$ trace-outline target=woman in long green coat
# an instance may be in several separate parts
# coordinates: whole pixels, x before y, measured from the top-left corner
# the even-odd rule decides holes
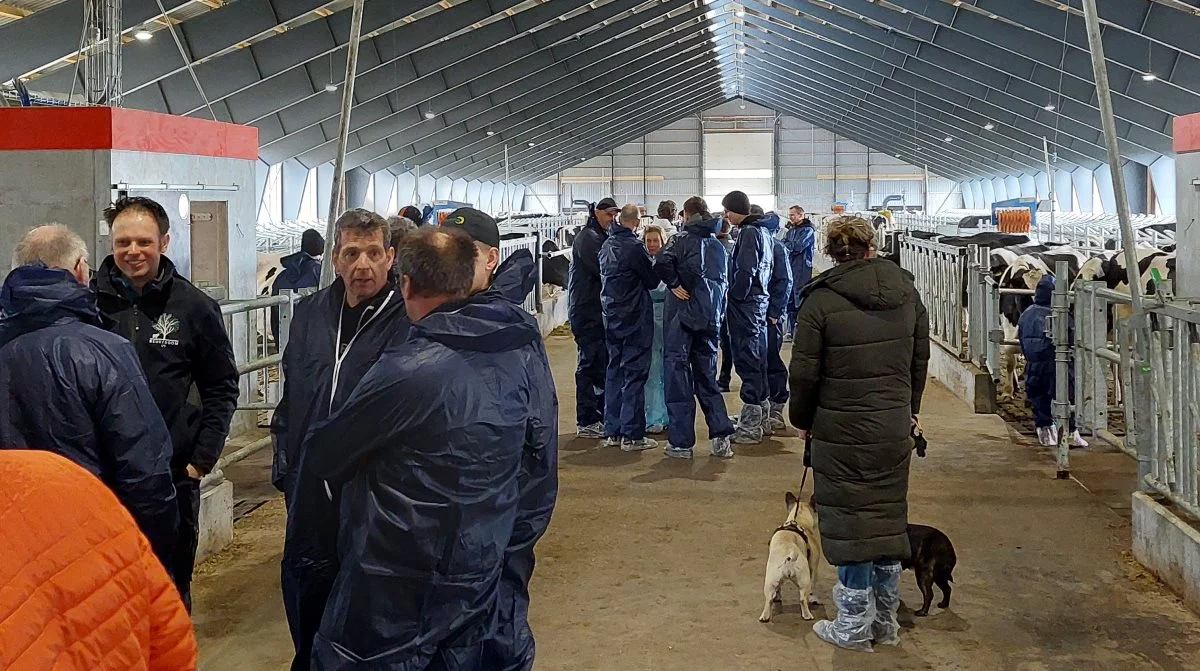
[[[873,643],[898,644],[899,564],[911,554],[907,534],[907,499],[912,427],[916,426],[929,358],[928,317],[910,274],[888,259],[875,258],[874,229],[864,218],[839,217],[827,225],[826,253],[838,263],[805,286],[797,318],[790,369],[790,419],[805,438],[810,436],[815,499],[824,554],[840,578],[834,590],[837,619],[816,624],[813,631],[822,639],[847,649],[870,650]]]

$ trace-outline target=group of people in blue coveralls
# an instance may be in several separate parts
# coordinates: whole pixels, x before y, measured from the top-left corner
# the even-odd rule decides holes
[[[814,229],[799,206],[791,208],[787,233],[781,239],[779,215],[753,208],[746,193],[734,190],[722,200],[722,216],[713,216],[704,200],[696,196],[683,203],[682,229],[653,255],[636,235],[642,220],[637,205],[619,206],[609,197],[591,206],[587,223],[573,243],[569,285],[569,321],[579,350],[576,377],[578,438],[603,439],[605,446],[636,452],[657,447],[657,441],[646,436],[645,391],[652,361],[655,329],[654,290],[665,285],[662,319],[663,370],[667,416],[666,456],[691,459],[695,442],[695,405],[698,400],[707,422],[713,457],[733,457],[732,444],[755,444],[775,431],[784,430],[783,409],[788,399],[787,369],[779,353],[798,306],[799,289],[812,277]],[[741,379],[742,408],[736,419],[728,414],[717,378],[718,353],[726,321],[734,368]],[[723,237],[729,224],[737,228],[731,254]]]

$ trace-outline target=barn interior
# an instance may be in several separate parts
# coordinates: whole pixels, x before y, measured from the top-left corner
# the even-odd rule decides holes
[[[414,205],[423,224],[435,224],[459,206],[476,207],[501,221],[501,258],[526,249],[537,258],[538,280],[522,306],[536,317],[550,356],[560,408],[561,493],[530,590],[538,669],[763,669],[804,662],[821,669],[1184,669],[1200,664],[1200,229],[1192,226],[1200,210],[1200,1],[1181,0],[0,0],[0,250],[7,260],[30,227],[57,221],[81,235],[97,263],[113,250],[102,210],[121,196],[148,196],[163,204],[170,218],[170,254],[180,273],[219,302],[241,375],[241,397],[223,457],[203,483],[194,622],[203,670],[290,669],[293,652],[278,581],[287,510],[271,479],[270,423],[285,383],[280,371],[288,323],[306,293],[274,293],[283,257],[299,252],[303,232],[315,228],[332,246],[333,218],[352,207],[392,216]],[[914,460],[908,514],[951,535],[961,557],[953,607],[912,618],[921,596],[908,573],[903,579],[905,643],[867,658],[835,650],[817,640],[790,591],[772,623],[758,623],[768,539],[784,517],[783,494],[803,487],[802,441],[792,429],[725,462],[672,463],[656,451],[627,455],[575,438],[575,344],[567,322],[571,245],[602,197],[639,206],[651,224],[661,203],[702,196],[714,209],[735,188],[780,216],[801,205],[816,227],[818,273],[835,265],[821,250],[827,222],[856,214],[876,224],[878,252],[912,273],[931,322],[930,392],[924,419],[929,457]],[[1042,444],[1026,394],[1016,323],[1045,276],[1054,278],[1052,341],[1075,382],[1055,391],[1056,440]],[[824,565],[817,617],[828,616],[833,570]],[[726,404],[739,404],[736,376]]]

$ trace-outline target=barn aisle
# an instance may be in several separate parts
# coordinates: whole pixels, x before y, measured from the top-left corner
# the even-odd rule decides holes
[[[700,456],[691,463],[664,460],[658,452],[628,454],[573,439],[573,343],[568,336],[548,339],[561,405],[561,496],[550,531],[540,546],[531,619],[538,639],[538,670],[603,671],[806,668],[869,671],[876,669],[974,669],[1028,671],[1043,669],[1193,669],[1200,665],[1200,621],[1128,558],[1129,525],[1119,508],[1119,496],[1096,495],[1073,481],[1056,481],[1050,456],[1024,444],[995,416],[974,415],[936,383],[930,385],[923,421],[931,444],[927,459],[915,461],[910,498],[911,520],[941,527],[954,540],[959,557],[952,608],[916,619],[902,610],[903,644],[868,656],[834,650],[816,639],[800,616],[795,591],[784,590],[785,606],[770,625],[758,623],[767,541],[784,514],[783,493],[800,485],[801,445],[796,438],[774,439],[724,462]],[[281,505],[272,501],[241,521],[237,547],[205,566],[197,586],[196,619],[204,671],[285,669],[290,648],[278,593],[278,563],[283,521]],[[1090,462],[1110,471],[1120,461],[1100,451],[1076,458],[1086,485]],[[823,565],[818,594],[827,603],[834,575]],[[911,573],[904,576],[901,591],[908,604],[919,598]]]

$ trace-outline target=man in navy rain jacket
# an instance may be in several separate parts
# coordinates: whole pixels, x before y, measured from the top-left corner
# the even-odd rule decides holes
[[[1053,421],[1052,406],[1056,391],[1057,377],[1054,342],[1046,330],[1047,320],[1051,313],[1051,304],[1055,283],[1055,276],[1045,275],[1035,288],[1034,303],[1023,312],[1018,322],[1018,339],[1026,361],[1024,374],[1026,393],[1032,407],[1039,441],[1042,445],[1053,446],[1058,444],[1058,430]],[[1077,431],[1073,412],[1070,417],[1071,447],[1088,447]],[[1067,365],[1069,398],[1073,401],[1075,381],[1073,361]],[[1068,342],[1074,342],[1074,325],[1072,320],[1068,320]]]
[[[529,594],[528,587],[534,568],[534,546],[547,529],[557,497],[557,451],[558,403],[545,351],[542,347],[537,356],[537,375],[545,381],[547,392],[539,396],[544,402],[534,410],[529,448],[523,452],[521,469],[518,475],[520,499],[512,536],[506,550],[497,603],[497,619],[495,631],[485,644],[481,668],[491,671],[528,671],[532,666],[535,654],[534,638],[528,623]],[[494,218],[474,208],[460,208],[445,218],[441,226],[460,230],[473,240],[476,248],[473,300],[504,298],[519,307],[534,288],[536,281],[536,261],[527,249],[516,250],[497,267],[500,231]]]
[[[813,270],[813,259],[815,243],[815,229],[811,220],[806,216],[802,207],[794,204],[789,210],[789,219],[784,240],[788,253],[793,282],[791,294],[788,301],[787,312],[788,322],[786,330],[789,337],[794,329],[796,314],[799,306],[801,290],[811,279]]]
[[[788,369],[781,356],[787,317],[786,312],[792,291],[793,282],[787,251],[784,242],[777,237],[780,225],[779,216],[773,212],[762,215],[763,227],[771,233],[773,262],[771,279],[768,288],[769,297],[766,326],[768,337],[765,366],[768,399],[763,410],[764,414],[763,429],[766,435],[786,429],[783,414],[789,398],[788,383]]]
[[[404,344],[409,326],[400,292],[389,280],[394,251],[389,226],[378,214],[356,208],[341,215],[335,223],[335,244],[332,254],[338,277],[330,286],[298,301],[288,344],[283,356],[284,390],[272,420],[273,455],[272,482],[284,494],[287,507],[287,524],[281,568],[281,584],[286,614],[296,653],[291,668],[297,671],[310,668],[312,642],[318,630],[337,571],[338,491],[316,476],[306,462],[302,444],[309,430],[345,404],[356,384],[387,347]]]
[[[338,576],[313,649],[314,669],[363,671],[482,670],[486,643],[496,629],[502,579],[516,526],[521,523],[521,472],[524,457],[535,459],[555,429],[543,425],[555,401],[537,321],[497,290],[470,295],[474,274],[474,245],[465,234],[429,226],[407,236],[400,247],[400,262],[406,310],[413,323],[405,347],[386,350],[338,412],[311,432],[305,446],[314,472],[342,489]]]
[[[654,266],[657,276],[669,287],[664,308],[665,390],[669,422],[667,456],[677,458],[691,458],[695,440],[695,406],[698,398],[708,426],[712,456],[726,458],[733,455],[729,440],[734,430],[716,379],[718,343],[726,306],[728,257],[725,247],[715,236],[721,221],[711,216],[702,198],[694,197],[684,203],[685,226],[659,254]]]
[[[282,270],[273,281],[271,295],[278,295],[283,291],[318,287],[321,273],[321,262],[319,258],[323,253],[325,242],[319,232],[314,229],[307,229],[302,234],[300,251],[280,258]],[[272,335],[278,343],[278,308],[271,308]]]
[[[724,216],[739,230],[731,264],[729,302],[727,313],[734,364],[742,382],[739,394],[743,404],[733,442],[740,444],[755,444],[761,442],[763,435],[763,405],[768,399],[765,365],[768,344],[767,315],[769,300],[768,288],[773,274],[774,240],[760,215],[750,215],[750,201],[744,192],[732,191],[723,200]]]
[[[568,310],[569,322],[578,350],[577,368],[575,376],[577,407],[578,438],[604,438],[604,392],[608,362],[601,303],[601,277],[599,259],[600,249],[608,237],[618,209],[612,198],[605,198],[592,206],[586,225],[574,239],[568,279]]]
[[[611,228],[609,237],[602,246],[599,257],[602,281],[601,298],[608,356],[608,363],[604,396],[605,403],[604,420],[605,446],[619,446],[626,451],[637,451],[657,447],[657,441],[645,437],[645,385],[649,375],[653,338],[653,306],[649,291],[659,285],[649,253],[634,232],[640,224],[640,214],[636,205],[626,205],[621,211],[618,225]]]
[[[62,225],[47,225],[28,232],[16,249],[17,266],[5,279],[0,295],[0,448],[33,448],[59,453],[100,478],[129,511],[166,568],[170,565],[179,516],[170,466],[171,448],[169,432],[150,392],[133,346],[126,339],[103,330],[94,295],[88,288],[87,248],[81,238]]]

